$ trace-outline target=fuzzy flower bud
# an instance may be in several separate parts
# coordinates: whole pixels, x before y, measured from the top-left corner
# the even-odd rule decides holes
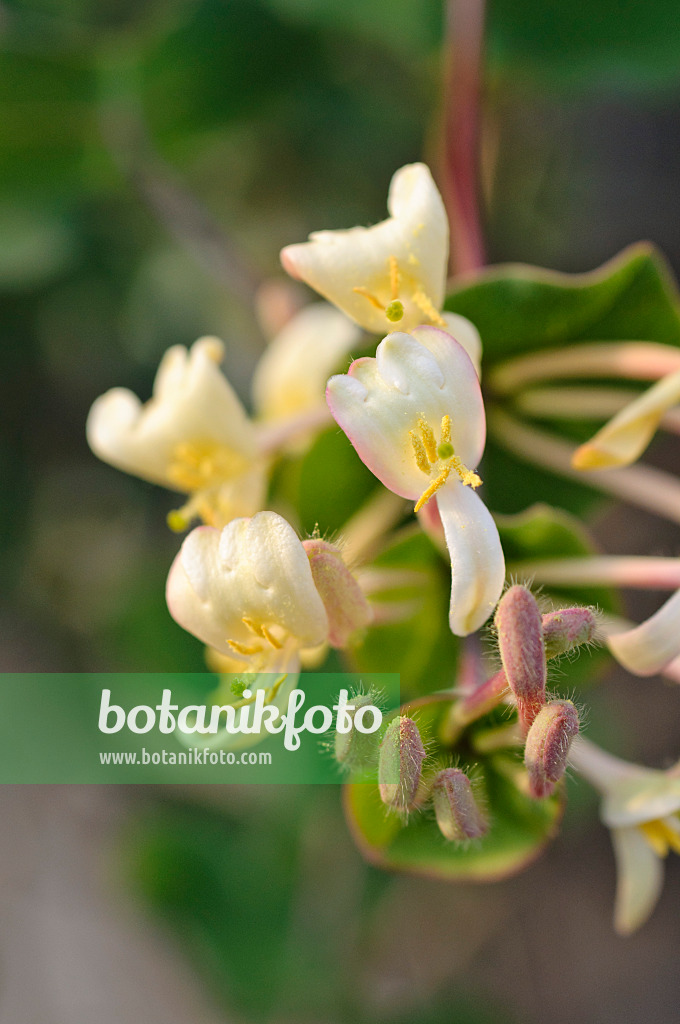
[[[343,768],[351,769],[359,769],[371,763],[377,745],[375,735],[371,733],[363,733],[353,726],[347,732],[335,731],[333,745],[333,752],[335,759]],[[373,703],[373,696],[369,694],[358,694],[351,698],[346,712],[352,723],[358,710]],[[348,707],[352,706],[354,710],[350,711]]]
[[[402,716],[394,719],[389,725],[383,738],[380,750],[378,775],[380,798],[391,809],[404,814],[414,807],[421,778],[423,762],[426,754],[417,725],[412,719]]]
[[[565,772],[569,752],[572,741],[579,731],[579,716],[574,704],[568,700],[556,700],[545,705],[535,718],[527,736],[524,759],[529,776],[530,795],[537,798],[549,796]]]
[[[598,625],[592,609],[581,607],[558,609],[542,616],[545,651],[547,659],[558,657],[576,647],[590,643],[593,639]]]
[[[327,614],[329,625],[328,641],[334,648],[345,648],[352,633],[368,625],[372,617],[371,609],[355,578],[345,565],[341,553],[337,547],[321,539],[310,539],[302,542],[307,554],[315,586],[321,597]]]
[[[455,768],[448,768],[439,772],[434,781],[433,790],[434,810],[439,829],[447,840],[457,842],[481,838],[488,831],[488,820],[475,798],[470,780],[462,770]]]
[[[534,597],[526,587],[515,585],[506,592],[499,603],[495,617],[500,653],[507,681],[516,699],[520,723],[527,731],[545,702],[546,664],[542,617]]]

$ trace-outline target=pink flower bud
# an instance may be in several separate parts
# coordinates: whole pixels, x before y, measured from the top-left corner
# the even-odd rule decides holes
[[[572,741],[579,731],[579,718],[577,710],[570,700],[556,700],[545,705],[535,718],[527,735],[524,759],[529,776],[530,795],[537,798],[549,796],[565,772],[569,752]]]
[[[448,768],[439,772],[434,781],[433,788],[434,810],[439,829],[447,840],[459,842],[465,840],[481,838],[488,831],[488,820],[476,801],[470,780],[462,770],[455,768]]]
[[[526,587],[514,584],[503,596],[496,611],[495,620],[501,657],[507,681],[515,696],[520,724],[527,730],[545,702],[546,660],[543,633],[542,617],[534,597]]]
[[[328,640],[332,647],[341,648],[346,646],[352,633],[366,626],[371,621],[372,613],[369,605],[354,577],[345,565],[339,549],[333,545],[321,539],[310,539],[302,542],[307,553],[315,586],[321,597],[327,614],[329,625]]]
[[[383,802],[392,809],[401,813],[405,813],[414,808],[422,773],[422,765],[426,754],[418,728],[412,719],[402,716],[394,719],[389,725],[383,738],[380,750],[378,774],[380,796]]]
[[[597,622],[594,614],[590,608],[574,607],[557,610],[543,615],[543,635],[547,659],[557,657],[577,647],[592,641],[596,631]]]

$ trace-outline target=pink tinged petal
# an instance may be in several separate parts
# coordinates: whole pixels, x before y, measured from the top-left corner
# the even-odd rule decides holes
[[[436,496],[451,559],[452,583],[449,619],[451,630],[455,635],[464,636],[480,628],[493,612],[502,592],[505,576],[505,563],[499,535],[493,518],[476,492],[456,480],[449,479]]]
[[[447,333],[436,328],[422,327],[413,335],[397,332],[388,335],[378,346],[375,359],[365,357],[350,365],[349,374],[332,377],[327,386],[327,400],[333,416],[352,442],[362,460],[387,487],[403,497],[416,500],[428,485],[428,478],[417,466],[409,432],[416,429],[423,416],[437,435],[443,416],[451,416],[451,439],[456,454],[469,469],[475,469],[483,451],[485,436],[484,410],[478,378],[464,349]]]
[[[629,465],[641,455],[649,444],[665,413],[680,402],[680,369],[662,379],[620,411],[585,444],[578,447],[571,462],[576,469],[589,470]]]
[[[615,929],[619,934],[629,935],[645,923],[655,908],[662,890],[664,873],[663,863],[653,850],[640,830],[636,827],[614,828],[611,833],[617,868],[617,882],[614,918]]]
[[[657,612],[640,625],[630,630],[608,637],[607,642],[612,654],[624,668],[636,675],[647,676],[656,674],[680,654],[680,589],[669,598]]]
[[[293,317],[271,342],[257,365],[253,380],[253,396],[257,412],[266,420],[287,418],[323,405],[323,390],[328,377],[348,353],[359,346],[361,330],[339,310],[325,303],[315,303],[306,307]]]

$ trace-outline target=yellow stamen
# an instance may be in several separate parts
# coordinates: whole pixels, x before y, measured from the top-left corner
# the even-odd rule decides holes
[[[435,324],[442,327],[446,327],[446,322],[443,318],[437,311],[432,302],[421,289],[413,294],[412,298],[415,303],[428,318]]]
[[[429,460],[433,465],[437,460],[437,446],[434,433],[422,415],[418,422],[418,426],[421,432],[423,443]]]
[[[441,443],[451,443],[451,417],[447,414],[442,418],[441,425]]]
[[[680,853],[680,833],[675,829],[664,819],[657,819],[649,822],[641,823],[639,827],[654,851],[661,857],[665,857],[671,848],[675,853]]]
[[[416,503],[414,511],[418,512],[442,486],[448,478],[453,467],[447,464],[442,470],[438,477],[434,480],[420,497]]]
[[[241,654],[248,656],[258,653],[262,650],[262,646],[258,644],[252,645],[247,645],[238,641],[228,640],[227,642],[232,649]]]
[[[400,274],[396,257],[391,255],[389,258],[390,280],[391,296],[392,300],[397,300],[399,296],[400,280]]]
[[[276,649],[281,649],[282,645],[264,625],[261,628],[262,632],[262,636],[266,639],[269,644]]]
[[[250,465],[248,460],[228,448],[213,441],[182,442],[175,447],[170,458],[167,469],[168,480],[180,489],[187,492],[197,491],[216,485],[234,477]]]
[[[427,475],[430,475],[431,465],[428,459],[422,442],[420,438],[414,431],[410,431],[409,434],[413,448],[416,461],[419,469]]]
[[[267,641],[270,645],[276,649],[281,649],[282,645],[266,626],[257,623],[249,617],[243,616],[242,621],[244,624],[254,635]]]
[[[356,293],[361,295],[367,299],[373,306],[382,312],[384,312],[385,307],[380,301],[365,288],[361,286],[351,289]]]

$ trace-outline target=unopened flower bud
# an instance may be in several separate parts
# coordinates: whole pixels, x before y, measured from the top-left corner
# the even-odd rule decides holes
[[[544,642],[546,655],[548,659],[559,656],[577,647],[592,641],[596,631],[597,625],[596,617],[591,609],[583,607],[575,607],[556,610],[542,616]]]
[[[426,755],[418,727],[412,719],[402,716],[394,719],[389,725],[383,738],[380,750],[378,775],[380,796],[383,802],[392,809],[404,814],[414,807],[422,774],[422,765]]]
[[[500,653],[507,681],[515,696],[520,724],[527,730],[545,702],[546,662],[543,634],[542,617],[535,599],[526,586],[514,585],[505,593],[498,606],[495,617]]]
[[[309,561],[315,586],[321,597],[327,614],[329,626],[328,641],[332,647],[341,648],[346,646],[352,633],[366,626],[371,621],[372,613],[368,603],[352,573],[345,566],[341,553],[337,547],[321,539],[310,539],[303,542]]]
[[[577,710],[570,700],[556,700],[545,705],[535,718],[527,736],[524,759],[529,777],[529,787],[531,795],[536,798],[548,797],[564,774],[572,741],[579,731],[579,718]]]
[[[488,822],[486,816],[476,800],[470,780],[462,770],[455,768],[448,768],[439,772],[433,783],[433,795],[435,815],[439,829],[447,840],[459,842],[467,840],[481,838],[488,830]]]
[[[349,769],[358,769],[365,766],[371,762],[377,746],[376,734],[362,732],[354,727],[354,718],[358,710],[374,703],[372,694],[361,694],[350,697],[346,714],[352,722],[352,726],[349,731],[341,732],[336,728],[333,744],[333,753],[336,760],[343,767]],[[349,706],[355,709],[350,711]]]

